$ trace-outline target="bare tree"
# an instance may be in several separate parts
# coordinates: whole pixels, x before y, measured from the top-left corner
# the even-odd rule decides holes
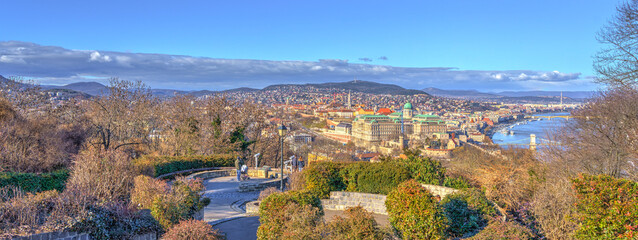
[[[599,97],[593,99],[580,110],[572,113],[575,118],[569,121],[554,140],[560,145],[551,146],[550,156],[555,161],[567,162],[570,169],[573,173],[583,172],[591,174],[605,174],[617,177],[626,177],[635,178],[635,174],[638,170],[638,108],[635,104],[638,100],[638,90],[634,87],[629,87],[622,89],[611,89],[601,93]]]
[[[110,85],[106,95],[96,97],[88,102],[86,113],[90,120],[94,136],[93,144],[101,146],[103,150],[116,149],[126,146],[145,146],[149,144],[149,134],[154,128],[156,124],[154,116],[156,112],[157,99],[152,96],[149,88],[139,81],[135,82],[125,81],[114,78],[110,80]]]
[[[599,42],[603,43],[606,47],[599,51],[595,57],[594,68],[598,75],[597,81],[612,86],[621,86],[632,85],[638,83],[638,0],[633,0],[619,4],[617,8],[618,14],[598,33],[597,38]]]

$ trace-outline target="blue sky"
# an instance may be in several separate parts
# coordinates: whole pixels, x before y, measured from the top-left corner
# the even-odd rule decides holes
[[[7,76],[23,76],[36,78],[44,84],[57,84],[114,77],[143,81],[155,88],[204,89],[216,90],[237,87],[263,87],[273,83],[346,81],[354,78],[391,83],[418,89],[432,86],[448,89],[477,89],[487,91],[510,90],[594,90],[597,86],[592,83],[592,57],[601,46],[595,41],[595,34],[615,13],[615,6],[621,1],[514,1],[476,0],[454,1],[121,1],[9,1],[2,2],[2,20],[0,31],[0,74]]]

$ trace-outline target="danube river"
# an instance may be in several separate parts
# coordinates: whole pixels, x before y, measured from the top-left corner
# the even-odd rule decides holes
[[[492,139],[494,143],[504,146],[515,144],[530,144],[530,134],[536,134],[536,143],[539,144],[547,141],[548,133],[555,132],[556,129],[560,128],[567,120],[563,118],[555,118],[549,119],[545,118],[541,120],[531,119],[511,124],[509,124],[499,127],[500,129],[504,129],[504,131],[497,131],[493,134]],[[557,113],[545,113],[533,114],[537,116],[546,116],[569,115],[569,113],[563,112]],[[528,147],[522,145],[519,147]]]

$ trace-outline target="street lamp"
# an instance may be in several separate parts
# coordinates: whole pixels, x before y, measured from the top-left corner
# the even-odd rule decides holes
[[[278,132],[280,137],[281,149],[281,166],[280,164],[281,170],[281,184],[280,188],[283,193],[284,190],[284,181],[283,177],[284,173],[284,156],[283,158],[284,153],[283,138],[285,135],[287,131],[287,128],[282,123],[278,128]]]

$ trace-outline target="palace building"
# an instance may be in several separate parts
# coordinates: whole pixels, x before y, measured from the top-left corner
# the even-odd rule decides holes
[[[354,120],[352,124],[352,136],[355,143],[364,145],[379,144],[383,141],[396,141],[402,139],[413,141],[424,140],[427,138],[434,139],[436,133],[445,133],[447,129],[446,123],[440,117],[435,115],[417,114],[410,103],[406,103],[403,107],[403,110],[387,115],[358,115]]]

